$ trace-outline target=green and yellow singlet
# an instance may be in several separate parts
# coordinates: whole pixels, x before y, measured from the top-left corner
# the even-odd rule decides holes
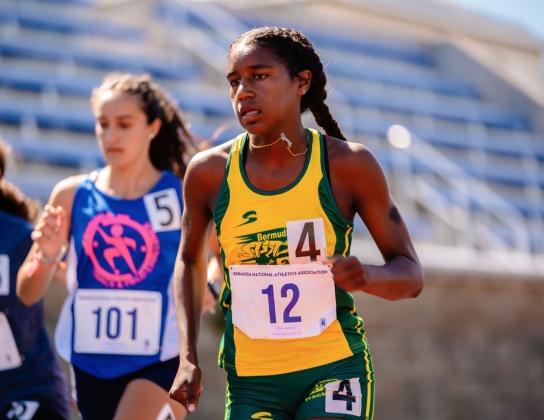
[[[224,266],[225,278],[220,301],[226,324],[219,355],[219,365],[224,369],[235,373],[240,376],[254,376],[284,374],[327,364],[363,352],[367,347],[363,321],[356,313],[352,295],[334,286],[334,294],[336,302],[336,318],[318,335],[301,338],[259,339],[251,338],[233,324],[231,280],[229,270],[230,265],[286,265],[290,263],[287,229],[288,222],[322,218],[324,227],[324,246],[328,258],[336,254],[349,256],[353,222],[342,216],[334,200],[326,172],[324,135],[312,129],[307,129],[309,138],[308,151],[304,168],[296,180],[285,188],[275,191],[261,191],[250,184],[243,166],[243,155],[247,149],[248,133],[238,136],[234,141],[227,164],[225,177],[214,210],[214,217]],[[311,255],[312,245],[302,239],[298,251],[304,242],[305,255]],[[292,299],[289,315],[296,314],[296,300]],[[290,288],[285,296],[292,296]]]

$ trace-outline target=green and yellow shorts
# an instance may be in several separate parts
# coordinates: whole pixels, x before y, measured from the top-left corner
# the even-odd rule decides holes
[[[326,365],[291,373],[267,376],[253,376],[241,377],[229,372],[227,378],[226,403],[225,420],[299,420],[328,417],[344,419],[373,419],[375,391],[374,373],[370,354],[365,350],[364,352]]]

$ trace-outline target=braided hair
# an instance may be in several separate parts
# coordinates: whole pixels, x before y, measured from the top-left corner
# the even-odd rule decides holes
[[[307,37],[294,29],[275,27],[262,27],[253,29],[241,35],[230,45],[229,54],[234,46],[243,42],[249,45],[257,45],[266,49],[280,62],[285,65],[293,78],[298,77],[300,72],[308,69],[312,75],[312,80],[307,93],[301,97],[300,113],[311,110],[317,124],[325,130],[326,134],[340,139],[346,140],[337,122],[334,118],[325,102],[327,96],[326,85],[327,81],[322,62]]]
[[[141,108],[146,115],[148,125],[158,118],[162,121],[161,128],[151,142],[149,150],[149,157],[154,167],[158,170],[170,170],[180,178],[183,179],[187,166],[187,162],[195,150],[193,138],[186,127],[179,109],[175,103],[161,87],[152,81],[149,75],[135,75],[128,73],[113,72],[107,75],[101,85],[93,90],[91,97],[92,103],[99,92],[112,90],[134,94],[140,98]]]
[[[38,213],[38,208],[35,202],[29,199],[13,184],[3,179],[5,172],[7,158],[10,152],[10,148],[0,139],[0,210],[4,211],[9,214],[22,218],[30,222],[34,221]]]

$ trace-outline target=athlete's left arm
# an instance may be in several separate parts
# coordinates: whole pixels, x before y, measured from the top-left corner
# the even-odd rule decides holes
[[[338,286],[347,291],[360,290],[390,300],[398,300],[417,297],[423,289],[424,279],[423,271],[406,226],[400,212],[391,197],[384,172],[376,159],[366,147],[352,143],[340,145],[342,153],[341,165],[331,159],[331,176],[334,190],[340,208],[344,207],[346,216],[352,219],[355,213],[359,214],[372,236],[386,263],[381,266],[363,264],[354,256],[347,257],[335,256],[329,261],[334,264],[331,270]]]

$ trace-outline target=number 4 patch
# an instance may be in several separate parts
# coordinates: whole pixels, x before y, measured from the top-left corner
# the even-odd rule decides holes
[[[325,411],[329,413],[335,413],[348,414],[359,417],[361,413],[362,406],[361,401],[362,396],[359,378],[353,378],[348,380],[342,380],[328,383],[325,387],[326,391]]]
[[[306,220],[290,221],[286,223],[287,236],[288,242],[289,260],[290,264],[300,264],[323,261],[327,258],[326,251],[326,242],[323,218]]]

